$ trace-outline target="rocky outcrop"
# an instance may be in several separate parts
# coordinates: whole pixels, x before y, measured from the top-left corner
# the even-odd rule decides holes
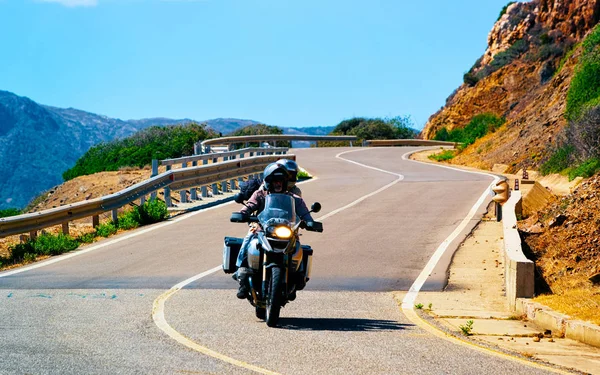
[[[538,11],[538,22],[553,30],[559,30],[564,34],[578,40],[582,38],[600,19],[600,2],[596,0],[540,0],[532,3],[537,3]]]
[[[556,137],[565,126],[564,113],[567,93],[580,50],[576,47],[568,58],[563,59],[575,42],[579,41],[597,24],[600,17],[600,0],[551,1],[545,0],[535,0],[530,2],[511,4],[493,27],[488,37],[488,49],[470,71],[477,80],[460,86],[440,111],[431,116],[422,133],[424,139],[432,139],[443,126],[449,130],[464,127],[475,115],[488,112],[507,118],[506,125],[499,131],[480,140],[462,152],[452,162],[488,168],[495,164],[508,164],[513,171],[523,167],[537,167],[547,154],[549,147],[556,142]],[[490,65],[505,51],[503,58],[510,52],[517,56],[499,68],[490,69]],[[518,52],[508,51],[518,40],[523,46]]]

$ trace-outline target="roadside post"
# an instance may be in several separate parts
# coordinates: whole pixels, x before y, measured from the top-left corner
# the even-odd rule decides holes
[[[502,219],[502,211],[501,206],[508,200],[509,194],[509,188],[508,184],[505,179],[496,183],[492,190],[495,194],[492,199],[495,203],[495,208],[496,218],[499,223]]]

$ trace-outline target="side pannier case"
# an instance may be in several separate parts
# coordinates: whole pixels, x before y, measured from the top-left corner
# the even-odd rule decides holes
[[[224,237],[223,260],[223,271],[227,274],[233,273],[237,270],[236,263],[237,259],[243,240],[242,238],[230,237]]]
[[[302,258],[303,265],[303,269],[304,273],[305,283],[310,279],[312,264],[313,249],[308,245],[301,245],[303,250],[303,260]]]

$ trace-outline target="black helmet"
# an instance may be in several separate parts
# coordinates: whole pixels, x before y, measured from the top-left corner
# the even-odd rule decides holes
[[[281,165],[277,163],[270,163],[265,169],[263,173],[264,185],[266,190],[270,192],[274,192],[272,182],[276,180],[281,180],[283,184],[283,192],[287,191],[288,188],[289,174],[286,168]]]
[[[288,171],[289,175],[289,179],[290,181],[295,183],[297,180],[298,166],[296,162],[292,160],[288,159],[281,159],[276,162],[281,165]]]

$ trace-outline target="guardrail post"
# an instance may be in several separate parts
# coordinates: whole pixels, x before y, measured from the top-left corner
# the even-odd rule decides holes
[[[190,189],[190,198],[192,201],[196,201],[198,199],[197,196],[197,189],[198,188],[194,187]],[[197,162],[195,161],[192,162],[192,167],[193,167],[197,166]]]
[[[62,224],[62,230],[63,234],[68,235],[69,235],[69,222],[65,222],[63,223]]]
[[[113,223],[117,223],[118,221],[118,211],[117,209],[113,209],[112,212],[112,219]]]
[[[230,191],[232,191],[236,189],[236,181],[235,179],[231,179],[230,182]]]
[[[202,186],[201,189],[201,197],[203,198],[207,198],[208,196],[208,191],[206,186]],[[208,164],[208,160],[207,159],[203,159],[202,162],[203,165],[207,165]]]
[[[93,215],[92,218],[92,227],[94,228],[98,226],[99,224],[99,215]]]
[[[212,187],[213,196],[215,196],[219,194],[218,188],[216,183],[214,183],[213,182]]]
[[[152,159],[152,172],[151,177],[158,175],[158,160],[156,159]],[[156,195],[157,195],[156,191],[153,191],[151,194],[150,199],[152,200],[156,199]]]
[[[185,189],[184,190],[180,190],[180,202],[182,203],[186,203],[187,201],[187,193]],[[187,166],[187,162],[183,162],[182,164],[182,168],[186,168]]]
[[[32,241],[36,239],[37,237],[37,231],[31,231],[30,234],[30,238]]]
[[[224,193],[229,191],[228,188],[227,182],[226,180],[221,182],[221,191]]]
[[[350,147],[353,147],[353,143],[354,142],[350,141]]]
[[[143,206],[146,200],[146,197],[145,196],[141,196],[140,199],[140,205]]]
[[[243,177],[238,177],[238,189],[244,181]]]
[[[170,195],[171,193],[170,188],[169,186],[165,186],[164,189],[164,200],[167,206],[168,207],[172,207],[171,197]],[[167,172],[171,170],[171,166],[167,164],[166,168]]]

